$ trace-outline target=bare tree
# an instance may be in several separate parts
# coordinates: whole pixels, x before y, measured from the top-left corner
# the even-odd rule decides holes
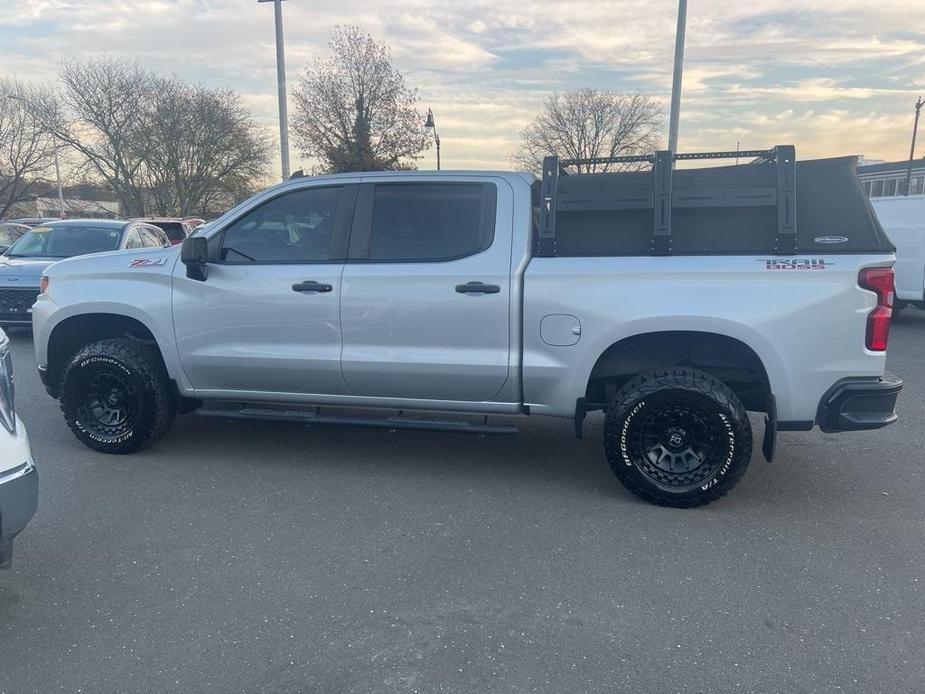
[[[33,105],[48,98],[43,90],[29,87],[15,80],[3,79],[0,83],[0,220],[16,204],[33,198],[46,179],[53,162],[55,142]]]
[[[296,140],[305,155],[320,159],[320,170],[331,172],[414,168],[414,162],[429,145],[422,123],[422,117],[415,107],[417,99],[416,91],[406,86],[402,75],[392,66],[389,48],[355,26],[338,26],[333,29],[329,45],[333,56],[325,60],[317,60],[305,69],[294,95],[295,108],[292,126]]]
[[[259,128],[237,93],[227,89],[210,89],[185,83],[175,77],[159,79],[156,93],[152,97],[155,114],[148,134],[151,145],[146,157],[146,179],[155,208],[162,213],[175,212],[183,216],[203,212],[207,205],[224,196],[232,202],[244,181],[261,181],[265,178],[271,144],[266,133]]]
[[[135,62],[107,56],[85,62],[71,61],[63,65],[59,73],[63,88],[63,108],[53,102],[43,109],[43,119],[61,140],[82,156],[81,171],[113,191],[124,216],[138,216],[150,213],[187,215],[198,213],[224,199],[230,204],[242,187],[242,180],[264,180],[271,144],[234,91],[192,85],[175,76],[157,75]]]
[[[648,153],[657,149],[663,114],[662,106],[657,100],[642,94],[627,94],[610,91],[584,88],[561,93],[555,93],[547,98],[542,112],[520,133],[521,145],[511,158],[514,163],[532,171],[541,171],[543,157],[555,154],[568,159],[583,159]],[[607,164],[586,164],[579,167],[582,172],[621,170],[634,166]]]
[[[221,179],[216,186],[209,188],[205,193],[198,208],[193,213],[200,217],[209,218],[220,215],[236,204],[250,197],[260,190],[270,185],[272,181],[265,169],[259,177],[247,176],[233,173]]]
[[[62,65],[59,76],[62,83],[64,104],[70,112],[69,117],[59,110],[45,117],[55,123],[56,134],[84,158],[87,169],[111,189],[120,204],[122,214],[129,216],[143,214],[145,210],[144,189],[145,163],[153,143],[148,136],[155,113],[151,98],[157,83],[156,76],[136,62],[112,57],[105,57],[82,62],[74,60]]]

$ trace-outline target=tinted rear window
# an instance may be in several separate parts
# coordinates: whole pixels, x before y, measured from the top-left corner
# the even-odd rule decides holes
[[[368,259],[383,261],[432,261],[447,260],[473,254],[490,247],[493,238],[495,206],[495,188],[493,184],[471,183],[376,185]]]
[[[181,241],[187,236],[183,225],[179,222],[152,222],[152,225],[156,226],[162,229],[170,241]]]

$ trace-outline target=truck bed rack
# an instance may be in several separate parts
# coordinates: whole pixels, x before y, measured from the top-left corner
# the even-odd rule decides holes
[[[539,216],[535,247],[535,256],[546,257],[559,255],[557,220],[559,213],[652,210],[650,255],[672,255],[672,210],[680,208],[720,208],[777,207],[777,220],[772,253],[791,256],[797,252],[796,229],[796,179],[795,146],[780,145],[766,150],[726,151],[675,154],[666,149],[653,154],[577,159],[560,159],[557,155],[544,158],[539,205]],[[727,186],[698,185],[698,173],[708,169],[691,169],[684,172],[686,186],[674,186],[678,172],[674,172],[674,162],[689,160],[719,160],[740,158],[753,159],[745,168],[762,167],[761,175],[747,177],[763,185],[739,185],[736,178],[726,176]],[[569,168],[582,166],[650,163],[650,172],[618,173],[570,173]],[[640,176],[647,176],[651,184],[640,186]]]

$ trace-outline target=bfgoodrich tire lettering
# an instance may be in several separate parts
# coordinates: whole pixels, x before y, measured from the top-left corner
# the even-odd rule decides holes
[[[169,381],[159,354],[154,346],[130,339],[109,339],[87,345],[72,356],[62,375],[61,407],[68,425],[79,440],[91,448],[106,453],[129,453],[162,436],[170,427],[176,415],[176,403],[169,386]]]
[[[689,368],[671,368],[640,375],[624,385],[614,397],[607,412],[605,424],[605,449],[610,466],[622,484],[639,497],[657,505],[687,508],[707,504],[725,495],[741,479],[751,459],[752,439],[750,423],[742,404],[727,386],[705,372]]]

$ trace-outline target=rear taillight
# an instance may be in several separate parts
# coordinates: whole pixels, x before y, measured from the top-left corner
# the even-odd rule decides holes
[[[866,336],[866,348],[872,351],[885,351],[887,347],[894,295],[894,272],[892,268],[865,268],[859,272],[859,285],[863,288],[874,292],[877,296],[877,305],[868,316]]]
[[[40,292],[44,294],[47,290],[49,285],[49,278],[43,275],[40,279]]]

